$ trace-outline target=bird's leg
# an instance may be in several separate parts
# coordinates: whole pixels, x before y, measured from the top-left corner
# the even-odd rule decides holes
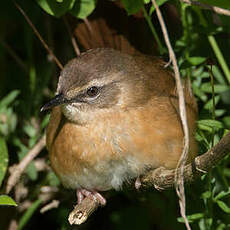
[[[81,189],[77,189],[77,196],[78,204],[80,204],[84,198],[84,195],[82,194]]]
[[[80,204],[84,198],[84,197],[88,197],[93,200],[98,202],[99,203],[103,206],[106,204],[106,199],[99,193],[93,190],[89,191],[91,190],[83,189],[77,189],[77,192],[78,204]]]

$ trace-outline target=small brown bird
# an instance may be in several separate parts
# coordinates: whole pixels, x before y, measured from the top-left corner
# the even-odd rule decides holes
[[[159,167],[175,168],[181,154],[183,146],[183,132],[179,114],[178,99],[173,74],[164,68],[164,64],[160,59],[142,55],[132,56],[107,48],[101,48],[88,51],[70,61],[64,68],[60,76],[56,95],[52,100],[42,107],[42,111],[53,107],[47,131],[47,146],[52,167],[65,187],[77,189],[78,203],[86,196],[96,199],[103,205],[107,202],[99,192],[114,189],[121,189],[123,183],[138,178],[149,170]],[[198,150],[194,137],[197,110],[195,100],[188,87],[184,86],[186,105],[190,135],[189,161],[193,158]]]

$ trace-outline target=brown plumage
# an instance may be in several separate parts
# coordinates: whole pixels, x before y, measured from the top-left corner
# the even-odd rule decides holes
[[[43,107],[43,109],[54,107],[47,130],[47,147],[49,152],[52,167],[61,180],[64,186],[78,190],[79,203],[83,197],[88,195],[98,198],[103,205],[106,201],[96,192],[112,189],[119,189],[124,182],[138,177],[150,169],[160,167],[175,168],[182,151],[183,143],[183,134],[181,122],[179,116],[178,99],[176,94],[175,83],[172,73],[164,68],[164,63],[159,59],[140,55],[136,56],[126,55],[112,49],[95,49],[84,53],[79,57],[72,60],[65,67],[60,76],[56,97]],[[190,135],[190,141],[189,160],[193,158],[198,150],[194,137],[197,108],[194,98],[186,84],[185,86],[185,95]]]

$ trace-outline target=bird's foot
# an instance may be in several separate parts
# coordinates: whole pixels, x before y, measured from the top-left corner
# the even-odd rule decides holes
[[[99,203],[103,206],[106,205],[106,199],[99,193],[93,190],[89,191],[91,190],[83,189],[77,189],[77,194],[78,204],[80,204],[84,198],[84,197],[88,197]]]

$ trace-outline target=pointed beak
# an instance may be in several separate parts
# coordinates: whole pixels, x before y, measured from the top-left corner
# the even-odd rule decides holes
[[[65,99],[63,94],[62,93],[57,95],[56,96],[43,106],[40,111],[42,112],[43,111],[50,109],[54,107],[62,104],[68,101]]]

